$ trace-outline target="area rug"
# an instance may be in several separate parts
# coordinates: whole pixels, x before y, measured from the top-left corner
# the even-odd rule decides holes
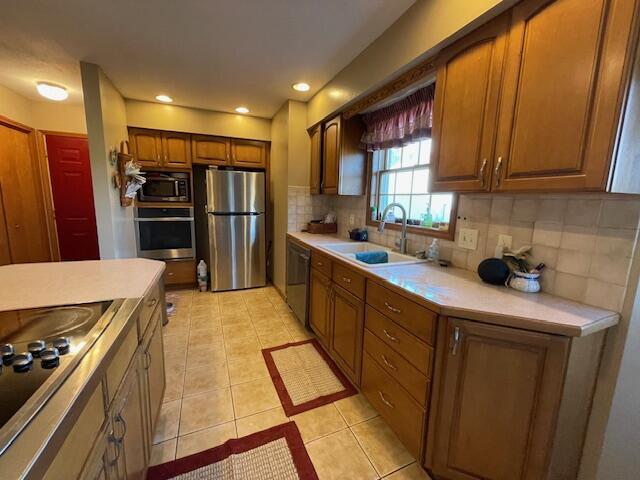
[[[282,480],[318,480],[316,472],[305,448],[298,429],[294,422],[289,422],[237,439],[232,439],[217,447],[169,462],[148,468],[147,480],[165,480],[169,479],[186,480],[259,480],[267,479]]]
[[[358,392],[322,348],[316,339],[312,339],[299,342],[286,344],[262,350],[266,364],[286,415],[292,416],[355,394]]]

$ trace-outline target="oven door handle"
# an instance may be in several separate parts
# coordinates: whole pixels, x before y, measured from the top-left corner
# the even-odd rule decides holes
[[[194,217],[163,217],[161,218],[134,218],[135,223],[136,222],[169,222],[180,221],[189,222],[194,220]]]

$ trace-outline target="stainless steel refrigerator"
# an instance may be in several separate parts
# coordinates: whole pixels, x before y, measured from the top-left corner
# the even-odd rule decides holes
[[[265,172],[257,172],[222,170],[212,167],[194,174],[194,196],[196,211],[200,213],[196,219],[196,231],[198,258],[204,258],[209,267],[211,291],[217,291],[243,289],[264,286],[266,282],[266,232],[265,209]]]

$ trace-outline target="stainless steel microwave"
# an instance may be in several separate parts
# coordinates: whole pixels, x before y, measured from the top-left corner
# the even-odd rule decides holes
[[[138,192],[138,200],[141,202],[170,202],[187,203],[191,201],[190,174],[186,172],[171,172],[145,171],[146,181]]]

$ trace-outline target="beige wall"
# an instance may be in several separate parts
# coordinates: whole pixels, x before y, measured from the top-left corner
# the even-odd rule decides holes
[[[273,228],[273,283],[284,295],[286,284],[285,272],[286,266],[286,242],[287,220],[287,198],[289,135],[289,102],[285,102],[273,118],[271,124],[271,132],[270,176],[271,182],[270,189],[274,215]]]
[[[69,133],[86,133],[84,109],[82,105],[70,104],[64,102],[36,101],[29,99],[5,87],[0,84],[0,115],[39,130],[48,130]]]
[[[414,5],[315,95],[309,102],[307,125],[311,126],[357,97],[380,86],[393,77],[438,49],[450,37],[463,29],[467,30],[481,23],[486,19],[513,4],[515,0],[418,0]]]
[[[133,215],[133,207],[120,207],[119,193],[112,185],[114,168],[109,161],[109,153],[111,149],[118,147],[121,141],[127,139],[127,119],[124,99],[98,65],[81,62],[81,70],[91,162],[93,187],[101,259],[136,257]]]
[[[126,100],[126,112],[128,124],[132,126],[148,128],[225,136],[261,140],[271,140],[271,120],[243,115],[227,113],[134,100]]]
[[[310,183],[310,140],[306,129],[307,107],[305,103],[294,101],[288,101],[289,110],[288,135],[289,139],[288,144],[288,185],[299,186],[308,186]]]

